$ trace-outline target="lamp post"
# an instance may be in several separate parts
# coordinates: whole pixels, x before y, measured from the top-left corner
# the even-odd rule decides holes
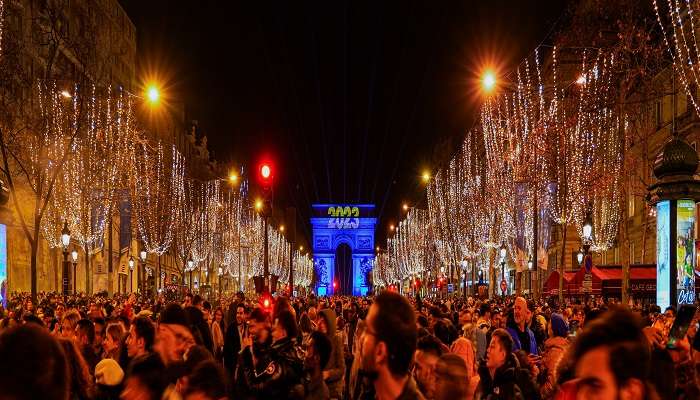
[[[222,267],[218,267],[218,284],[219,298],[219,302],[221,302],[222,294],[222,287],[223,271]]]
[[[146,272],[146,265],[147,253],[145,249],[142,249],[139,254],[140,259],[141,263],[141,271],[142,277],[141,281],[140,288],[142,295],[145,291],[145,287],[147,279]]]
[[[530,296],[533,297],[532,290],[532,275],[533,265],[533,261],[532,257],[530,257],[527,264],[528,268],[528,291]]]
[[[194,262],[191,257],[187,260],[187,268],[189,272],[190,276],[189,277],[189,284],[190,292],[192,292],[193,284],[192,278],[193,279]]]
[[[68,251],[68,247],[70,244],[70,230],[68,229],[67,222],[64,222],[64,226],[61,233],[61,241],[63,249],[63,269],[62,276],[63,274],[62,288],[64,297],[68,295],[69,289],[69,282],[68,278],[69,272]]]
[[[585,270],[583,285],[582,290],[585,293],[592,293],[592,258],[590,254],[590,249],[592,241],[593,225],[592,219],[589,210],[583,223],[582,230],[582,245],[583,255],[582,259]]]
[[[501,280],[500,284],[502,292],[502,295],[505,296],[507,291],[507,283],[505,279],[505,268],[507,252],[507,248],[503,242],[500,248],[500,260],[502,280]]]
[[[135,264],[135,261],[132,254],[128,262],[129,270],[129,293],[133,292],[133,272]]]

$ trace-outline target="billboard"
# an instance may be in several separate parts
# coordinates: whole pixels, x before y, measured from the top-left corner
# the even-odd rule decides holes
[[[677,282],[676,283],[678,304],[693,304],[695,299],[694,277],[695,265],[696,261],[695,254],[695,202],[692,200],[677,200],[676,250],[677,254],[676,259]]]
[[[656,303],[663,310],[671,304],[670,293],[670,201],[666,200],[656,204],[657,212],[657,241],[656,245],[657,257],[657,276]]]

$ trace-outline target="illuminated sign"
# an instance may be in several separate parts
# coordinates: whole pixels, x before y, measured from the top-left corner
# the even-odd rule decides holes
[[[677,304],[693,304],[695,299],[695,286],[694,288],[696,258],[695,257],[695,202],[692,200],[677,200],[677,207],[676,244],[677,298]]]
[[[656,299],[656,303],[663,310],[671,304],[670,293],[670,201],[663,201],[656,204],[657,212],[657,242],[656,246],[657,252],[657,276]]]

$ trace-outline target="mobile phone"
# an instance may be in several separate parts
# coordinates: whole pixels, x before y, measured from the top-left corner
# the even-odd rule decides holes
[[[676,348],[677,342],[682,340],[686,335],[687,331],[696,311],[696,307],[692,305],[682,305],[680,308],[671,328],[667,342],[666,347],[670,349]]]

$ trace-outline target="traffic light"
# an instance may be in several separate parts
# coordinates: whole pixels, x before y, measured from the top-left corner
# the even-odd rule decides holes
[[[260,165],[259,172],[259,179],[262,186],[266,189],[270,188],[272,186],[273,174],[273,168],[270,162],[265,162]]]
[[[272,297],[269,293],[265,292],[263,293],[262,293],[259,299],[259,304],[263,311],[264,311],[269,314],[271,313],[274,305],[274,302]]]

